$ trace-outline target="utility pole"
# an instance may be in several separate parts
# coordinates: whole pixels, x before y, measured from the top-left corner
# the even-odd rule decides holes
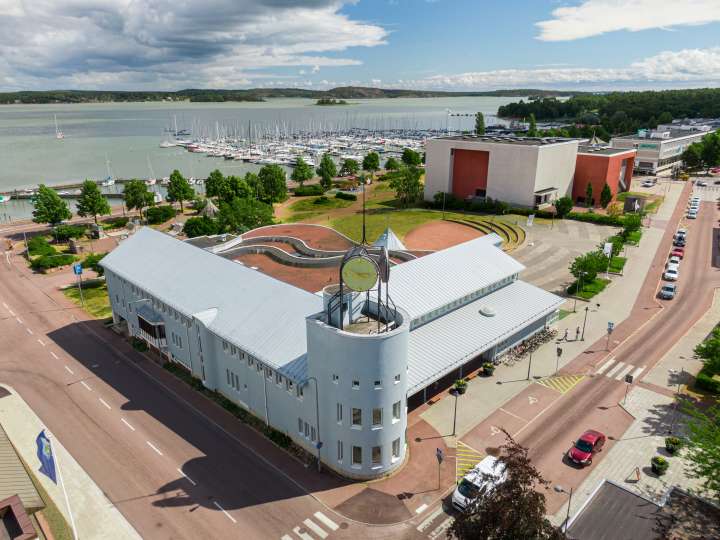
[[[527,380],[529,381],[530,379],[531,370],[532,358],[533,353],[532,351],[530,352],[528,368]]]

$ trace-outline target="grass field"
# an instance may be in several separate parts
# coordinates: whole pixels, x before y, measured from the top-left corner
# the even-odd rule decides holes
[[[329,213],[334,210],[346,208],[354,203],[352,201],[335,198],[334,196],[326,197],[321,197],[307,197],[297,201],[292,204],[288,208],[291,212],[290,216],[285,219],[286,222],[297,222],[316,218]]]
[[[629,234],[626,241],[627,244],[635,245],[639,245],[640,241],[642,237],[642,230],[637,230],[639,231],[634,231]]]
[[[618,194],[616,198],[619,202],[624,202],[628,196],[641,198],[645,200],[644,212],[655,214],[658,210],[660,205],[664,200],[664,196],[647,193],[635,192],[624,192]]]
[[[109,318],[112,314],[106,284],[103,282],[96,282],[83,285],[82,292],[85,304],[84,309],[95,318],[102,319]],[[82,304],[77,286],[73,286],[65,289],[63,289],[63,293],[76,304],[80,307]]]
[[[34,471],[31,471],[27,464],[23,460],[23,464],[40,496],[46,505],[42,512],[47,521],[55,540],[72,540],[73,536],[71,529],[61,512],[53,500],[47,493],[35,476]]]
[[[588,283],[583,283],[582,290],[577,291],[578,282],[576,280],[567,290],[568,294],[574,296],[588,300],[603,291],[610,282],[610,280],[602,278],[595,278],[594,280]]]
[[[627,261],[627,257],[615,256],[611,258],[609,266],[609,272],[617,273],[621,273]]]

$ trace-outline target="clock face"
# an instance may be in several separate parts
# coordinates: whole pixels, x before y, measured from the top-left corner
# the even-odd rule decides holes
[[[353,257],[344,264],[342,271],[342,276],[344,284],[354,291],[366,291],[372,288],[378,280],[378,270],[375,264],[369,259],[362,257]]]

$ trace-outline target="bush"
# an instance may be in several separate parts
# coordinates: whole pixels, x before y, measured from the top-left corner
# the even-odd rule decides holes
[[[315,185],[304,186],[300,186],[294,189],[294,196],[316,196],[324,194],[325,190],[320,184],[313,184]]]
[[[682,446],[682,440],[677,437],[672,436],[665,438],[665,447],[668,452],[673,456]]]
[[[59,225],[53,229],[53,237],[59,242],[65,242],[72,238],[75,239],[82,237],[86,231],[86,226],[70,225]]]
[[[616,257],[612,257],[609,263],[608,271],[612,273],[621,273],[627,261],[627,258],[618,256],[614,256]]]
[[[32,256],[52,255],[56,253],[55,247],[51,246],[46,238],[42,236],[35,236],[28,240],[27,243],[28,254]]]
[[[113,218],[107,219],[102,222],[102,229],[107,230],[126,227],[129,221],[129,217],[117,217]]]
[[[495,367],[494,363],[489,362],[485,362],[482,366],[483,367],[483,371],[486,376],[490,376],[494,373]]]
[[[593,213],[587,213],[569,212],[565,217],[568,219],[598,224],[618,227],[623,226],[623,219],[617,216],[612,216]]]
[[[720,381],[713,378],[714,373],[705,366],[698,374],[695,381],[695,386],[696,388],[710,392],[714,394],[720,394]]]
[[[35,270],[44,270],[72,264],[76,259],[73,255],[65,254],[58,254],[54,255],[43,255],[33,260],[30,265]]]
[[[216,221],[206,216],[200,217],[192,217],[187,219],[182,230],[190,239],[198,236],[208,236],[217,234],[219,231],[219,227]]]
[[[666,459],[661,456],[654,456],[651,460],[651,467],[653,472],[659,476],[663,475],[669,467],[669,463]]]
[[[160,206],[149,207],[145,212],[146,217],[149,224],[155,225],[163,223],[176,216],[176,211],[174,207],[170,205],[164,205]]]
[[[87,255],[85,259],[81,263],[83,268],[88,268],[94,270],[100,276],[104,275],[104,271],[103,267],[98,264],[106,255],[106,253],[100,254],[90,253],[92,254]]]
[[[141,352],[145,352],[148,350],[148,346],[146,342],[145,341],[134,336],[133,337],[131,341],[132,347],[137,351]]]
[[[357,195],[340,191],[338,191],[335,196],[336,198],[346,200],[352,201],[356,201],[357,199]]]
[[[314,206],[315,205],[322,205],[327,204],[329,200],[327,196],[322,195],[318,197],[313,201]]]

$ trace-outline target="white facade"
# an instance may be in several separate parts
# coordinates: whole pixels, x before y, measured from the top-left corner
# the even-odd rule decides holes
[[[681,162],[681,155],[690,144],[700,141],[709,131],[703,130],[673,129],[640,130],[637,135],[616,137],[611,139],[610,144],[612,148],[625,149],[637,149],[637,154],[635,160],[635,170],[654,174],[660,171],[670,169]]]
[[[541,139],[498,137],[443,137],[428,140],[426,144],[426,171],[424,193],[425,200],[431,201],[437,192],[453,193],[453,149],[484,151],[489,152],[487,179],[486,196],[519,206],[531,207],[535,205],[535,194],[544,190],[553,190],[553,199],[571,194],[578,144],[578,140],[562,139]]]

